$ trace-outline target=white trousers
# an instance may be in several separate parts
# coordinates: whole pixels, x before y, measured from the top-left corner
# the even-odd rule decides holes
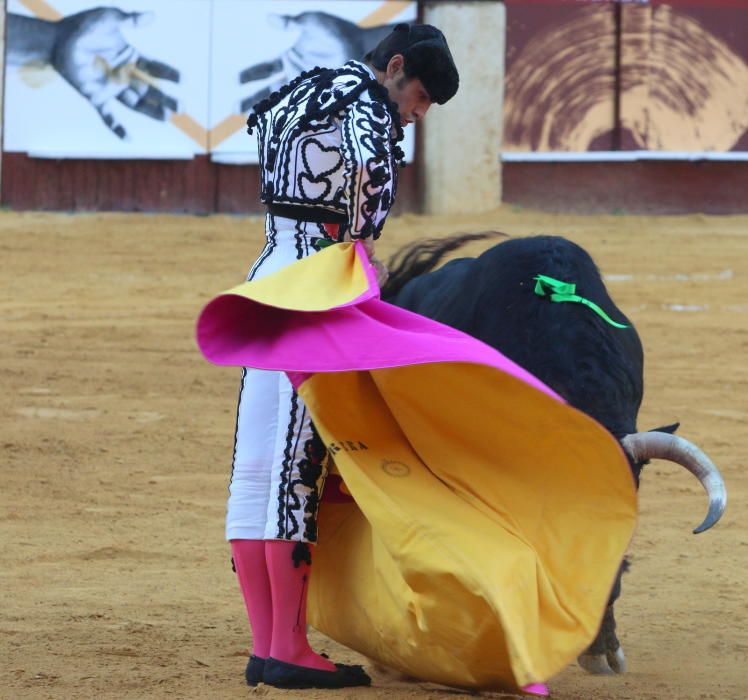
[[[229,488],[226,524],[226,539],[244,539],[261,540],[274,539],[313,542],[317,541],[317,512],[326,474],[325,449],[313,428],[307,409],[284,373],[244,368],[242,372],[237,415],[232,473]],[[248,279],[259,279],[317,251],[317,243],[327,235],[321,225],[266,215],[266,246],[250,271]]]

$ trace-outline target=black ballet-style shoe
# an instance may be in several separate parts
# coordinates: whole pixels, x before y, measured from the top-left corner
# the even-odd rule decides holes
[[[371,678],[367,675],[362,666],[354,665],[336,664],[336,671],[328,671],[291,664],[270,657],[265,661],[263,680],[266,685],[285,689],[336,688],[366,686],[371,685]]]
[[[266,659],[251,655],[248,661],[245,671],[245,677],[247,685],[252,686],[257,686],[259,682],[263,682],[264,674],[264,670],[266,663]]]

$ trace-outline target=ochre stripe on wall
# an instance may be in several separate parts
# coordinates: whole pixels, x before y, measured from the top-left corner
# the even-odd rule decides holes
[[[217,146],[221,143],[246,126],[246,115],[231,115],[220,122],[209,131],[209,145],[211,149]]]
[[[41,19],[55,21],[62,19],[63,15],[50,5],[43,0],[20,0],[21,4],[23,5],[36,16]]]
[[[362,27],[369,27],[388,23],[407,8],[411,4],[411,0],[385,0],[378,8],[358,22],[358,25]]]
[[[208,134],[206,129],[189,115],[182,113],[172,115],[169,121],[199,145],[203,150],[208,150]]]

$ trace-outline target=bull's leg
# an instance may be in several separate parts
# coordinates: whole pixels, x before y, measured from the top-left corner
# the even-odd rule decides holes
[[[603,622],[596,638],[590,646],[578,659],[580,666],[590,673],[598,675],[612,675],[618,673],[624,673],[626,669],[625,655],[616,634],[616,625],[613,605],[609,605],[606,610]]]
[[[627,669],[625,656],[621,645],[616,634],[616,622],[614,616],[613,606],[609,606],[610,620],[607,624],[604,621],[603,628],[605,639],[606,657],[611,668],[614,672],[620,674],[625,673]],[[607,610],[606,612],[606,622],[607,620]]]
[[[625,673],[626,669],[625,655],[616,634],[616,623],[614,613],[614,604],[620,595],[622,574],[628,569],[628,562],[624,561],[617,577],[598,635],[590,646],[578,659],[580,666],[590,673],[598,675],[612,675],[618,673]]]

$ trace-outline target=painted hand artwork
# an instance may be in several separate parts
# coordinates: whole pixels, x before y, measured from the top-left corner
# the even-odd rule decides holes
[[[299,36],[294,44],[277,57],[247,67],[239,74],[239,83],[244,84],[272,78],[271,82],[242,100],[240,104],[240,113],[245,113],[257,102],[300,74],[316,67],[337,67],[352,59],[359,59],[376,46],[392,29],[392,24],[369,27],[362,27],[340,17],[325,12],[313,11],[295,15],[271,15],[266,19],[270,25]]]
[[[389,32],[393,23],[415,20],[417,3],[408,0],[283,0],[139,0],[113,8],[85,0],[7,0],[7,69],[5,77],[5,150],[50,158],[134,158],[189,159],[208,152],[218,159],[228,154],[234,163],[257,163],[256,142],[246,134],[246,117],[251,105],[306,69],[319,66],[337,68],[351,58],[360,58]]]
[[[9,13],[7,17],[7,61],[9,66],[21,66],[33,63],[52,66],[98,113],[111,132],[121,139],[126,139],[127,131],[111,111],[111,101],[115,99],[130,108],[156,120],[164,121],[178,109],[177,101],[152,84],[154,78],[179,83],[180,71],[165,63],[142,56],[124,37],[121,30],[125,26],[137,27],[153,19],[153,13],[128,13],[116,8],[98,7],[63,18],[57,22]]]

